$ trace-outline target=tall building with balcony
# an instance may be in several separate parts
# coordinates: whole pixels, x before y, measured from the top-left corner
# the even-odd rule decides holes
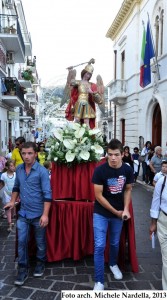
[[[23,8],[21,0],[0,0],[0,78],[1,82],[0,97],[0,154],[5,155],[8,148],[9,139],[13,141],[18,136],[22,135],[29,130],[31,130],[29,122],[35,120],[35,108],[38,99],[36,94],[39,81],[36,69],[36,59],[32,60],[32,44],[30,35],[28,31]],[[26,71],[28,70],[30,77],[26,78]]]
[[[108,85],[108,108],[112,110],[113,118],[109,125],[109,129],[112,133],[112,137],[120,139],[124,145],[128,145],[131,149],[136,146],[142,147],[147,140],[151,141],[153,145],[161,145],[166,151],[167,141],[167,126],[166,122],[167,116],[167,107],[166,103],[167,93],[167,73],[166,69],[167,61],[167,42],[165,38],[167,31],[167,0],[124,0],[120,9],[113,22],[107,32],[106,37],[110,38],[113,42],[114,60],[114,70],[113,79]],[[143,25],[146,29],[149,15],[152,37],[157,56],[157,60],[154,58],[150,60],[152,73],[151,74],[151,83],[143,88],[140,85],[140,70],[141,52],[143,32]]]

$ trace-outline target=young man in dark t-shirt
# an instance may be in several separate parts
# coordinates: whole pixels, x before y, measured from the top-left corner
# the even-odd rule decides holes
[[[119,248],[119,244],[122,227],[124,219],[128,220],[130,217],[129,208],[129,204],[131,200],[131,192],[133,180],[133,172],[132,168],[122,162],[123,152],[123,147],[121,142],[116,139],[112,139],[107,146],[107,151],[108,161],[102,165],[98,166],[95,170],[93,175],[92,182],[94,186],[95,195],[96,199],[94,209],[93,221],[94,233],[94,247],[95,245],[94,254],[95,276],[95,283],[94,290],[104,290],[104,251],[106,244],[106,235],[109,226],[110,250],[110,256],[109,263],[110,269],[113,274],[115,279],[122,279],[122,274],[117,265],[117,260]]]

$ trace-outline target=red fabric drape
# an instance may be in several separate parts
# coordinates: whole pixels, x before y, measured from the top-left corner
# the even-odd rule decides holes
[[[73,258],[74,260],[78,260],[84,257],[85,255],[89,255],[93,253],[93,234],[92,223],[93,203],[82,202],[62,201],[57,201],[52,203],[49,225],[47,229],[47,255],[48,261],[54,261],[61,260],[65,258]]]
[[[95,201],[94,188],[92,183],[91,182],[92,177],[94,170],[96,166],[102,163],[104,163],[105,159],[100,162],[96,163],[97,162],[90,162],[78,164],[74,166],[68,168],[66,165],[58,165],[57,163],[53,163],[52,168],[51,181],[52,191],[52,195],[54,200],[59,199],[73,199],[77,201],[87,200],[91,201]]]
[[[93,255],[94,249],[93,226],[93,202],[61,201],[53,201],[50,213],[50,221],[47,230],[47,257],[49,262],[61,260],[67,258],[71,258],[74,260],[78,260],[82,258],[87,255]],[[123,270],[125,267],[125,259],[127,255],[129,261],[133,272],[138,272],[138,264],[136,254],[135,234],[134,229],[134,225],[133,210],[132,205],[130,207],[131,219],[125,222],[124,223],[120,241],[119,260],[119,264]],[[107,243],[105,254],[105,259],[108,263],[109,257],[109,243]],[[128,249],[126,249],[126,240],[128,245]]]
[[[105,159],[98,163],[93,162],[77,165],[69,168],[65,165],[61,165],[53,164],[51,180],[53,199],[67,199],[64,201],[53,201],[51,207],[49,219],[49,224],[47,228],[47,257],[49,262],[54,261],[58,261],[67,258],[71,258],[74,260],[78,260],[87,255],[92,255],[94,251],[93,224],[93,210],[95,197],[94,194],[93,184],[91,184],[91,180],[94,169],[97,165],[104,163]],[[120,241],[119,260],[119,264],[123,270],[125,268],[125,259],[127,254],[133,272],[138,272],[138,264],[136,255],[135,232],[133,211],[132,202],[130,206],[131,219],[125,222],[124,223]],[[107,242],[107,246],[105,252],[105,260],[108,261],[109,257],[109,242]],[[31,245],[30,250],[31,254],[34,254],[34,243],[31,239]],[[69,197],[75,200],[73,201],[68,201]],[[90,200],[85,202],[84,200]]]

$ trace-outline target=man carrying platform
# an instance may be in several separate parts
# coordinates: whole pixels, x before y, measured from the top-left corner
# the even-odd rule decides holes
[[[94,254],[95,276],[95,283],[94,290],[104,290],[104,252],[106,244],[106,237],[108,228],[109,226],[110,252],[109,267],[114,276],[114,278],[118,280],[124,278],[117,264],[118,253],[119,249],[120,236],[122,230],[123,220],[127,220],[131,217],[129,211],[129,206],[131,199],[132,184],[134,180],[132,168],[122,162],[123,152],[123,145],[118,139],[112,139],[107,146],[107,153],[108,161],[95,169],[92,180],[94,187],[95,195],[96,199],[94,209],[93,221],[94,233]]]

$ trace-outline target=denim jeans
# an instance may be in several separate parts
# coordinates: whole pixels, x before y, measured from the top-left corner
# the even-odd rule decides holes
[[[121,219],[112,217],[111,218],[105,217],[99,214],[94,213],[93,217],[94,239],[94,256],[95,278],[95,282],[100,282],[104,285],[104,252],[106,244],[106,241],[107,231],[109,227],[109,232],[110,252],[109,265],[112,266],[116,265],[118,256],[119,246],[120,237],[122,229],[123,222]]]
[[[46,261],[46,237],[45,232],[46,234],[46,228],[41,228],[39,222],[40,218],[30,219],[29,219],[19,216],[18,220],[17,220],[18,240],[18,263],[19,267],[23,267],[28,268],[28,244],[31,226],[33,226],[34,230],[35,237],[37,249],[37,255],[36,253],[37,260],[44,262]]]

